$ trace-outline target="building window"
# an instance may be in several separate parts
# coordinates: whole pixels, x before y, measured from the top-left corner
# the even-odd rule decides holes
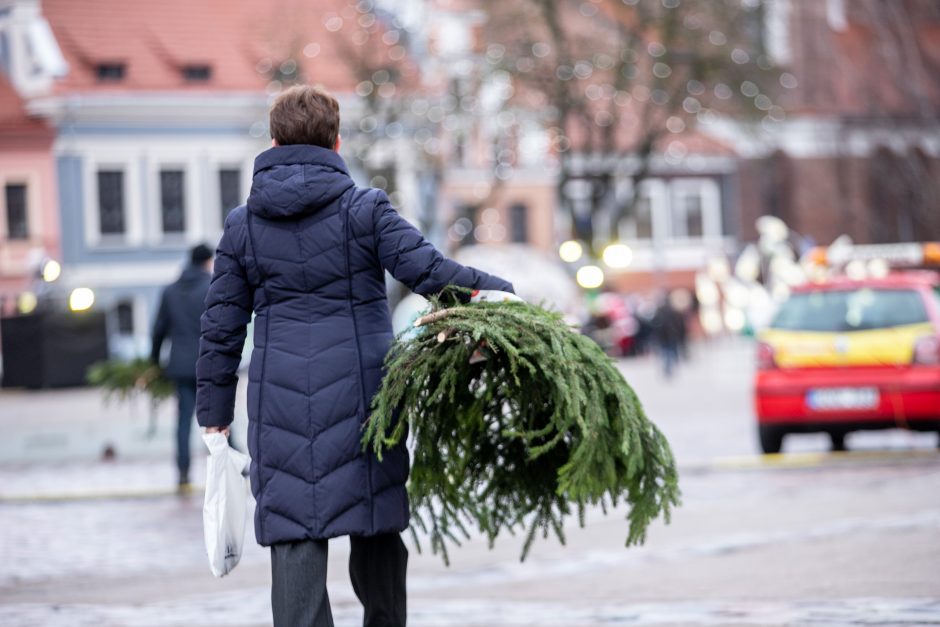
[[[678,195],[673,199],[672,236],[678,238],[686,237],[691,238],[701,238],[704,233],[702,199],[701,194],[690,191]]]
[[[121,235],[125,233],[124,185],[124,173],[120,171],[100,171],[97,174],[98,192],[99,226],[101,235],[110,235],[114,234]]]
[[[117,330],[120,335],[134,335],[134,310],[133,301],[125,300],[118,303],[116,307]]]
[[[635,231],[637,239],[652,239],[652,223],[651,198],[646,194],[642,194],[635,202]]]
[[[722,220],[721,193],[719,185],[715,179],[704,178],[676,179],[671,182],[671,191],[666,198],[669,203],[668,214],[669,220],[667,237],[680,239],[685,238],[696,240],[708,237],[719,237],[722,232]]]
[[[458,236],[456,239],[460,246],[469,246],[477,243],[476,231],[475,229],[477,214],[480,206],[476,205],[463,204],[458,210],[458,218],[452,228]]]
[[[793,226],[792,197],[795,179],[792,160],[782,151],[778,150],[762,161],[761,176],[763,203],[770,215],[777,217],[789,225]]]
[[[510,217],[511,241],[515,243],[526,243],[528,240],[528,207],[524,204],[518,203],[510,206]]]
[[[466,166],[466,158],[467,154],[466,147],[466,138],[463,132],[458,131],[454,137],[454,155],[455,163],[461,166]]]
[[[161,170],[160,175],[160,185],[162,229],[164,233],[182,233],[185,229],[184,180],[184,172],[180,170]]]
[[[7,221],[7,235],[9,240],[24,240],[29,238],[27,203],[27,189],[25,184],[6,184],[5,189],[6,215]]]
[[[230,212],[241,203],[242,196],[241,191],[241,173],[240,169],[223,169],[219,171],[219,184],[222,222],[224,222]]]
[[[879,147],[869,161],[870,219],[870,238],[875,243],[916,242],[915,231],[924,231],[918,228],[915,212],[917,208],[915,187],[919,187],[919,181],[910,179],[912,164],[902,155],[898,155],[888,148]]]
[[[121,81],[125,78],[126,68],[126,64],[119,62],[110,62],[97,64],[95,68],[96,77],[99,82],[117,82]]]
[[[191,64],[183,67],[182,71],[184,80],[188,82],[205,82],[211,79],[211,66],[204,64]]]

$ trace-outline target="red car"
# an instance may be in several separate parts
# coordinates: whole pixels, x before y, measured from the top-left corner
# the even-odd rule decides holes
[[[754,403],[763,453],[780,453],[785,435],[798,432],[828,432],[834,450],[844,450],[846,433],[858,430],[896,428],[940,432],[940,275],[930,272],[909,272],[862,280],[839,279],[797,287],[780,308],[769,327],[759,335]]]

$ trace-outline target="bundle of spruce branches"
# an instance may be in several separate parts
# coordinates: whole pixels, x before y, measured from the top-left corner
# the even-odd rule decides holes
[[[526,531],[521,560],[525,558],[539,530],[545,538],[552,530],[564,545],[564,519],[576,514],[581,525],[588,505],[613,506],[625,501],[629,507],[626,545],[644,542],[647,526],[660,514],[668,523],[671,508],[679,503],[678,477],[670,447],[661,432],[648,420],[638,398],[612,362],[592,340],[574,331],[559,314],[522,302],[461,303],[461,289],[450,288],[432,302],[432,311],[418,320],[419,332],[400,336],[386,359],[387,374],[375,399],[362,442],[378,453],[399,443],[410,429],[415,442],[409,493],[415,523],[429,535],[432,549],[448,561],[447,542],[469,537],[469,525],[474,525],[493,543],[501,532]]]

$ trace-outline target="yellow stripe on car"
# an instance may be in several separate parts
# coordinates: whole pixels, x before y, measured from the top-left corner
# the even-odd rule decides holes
[[[911,363],[916,339],[934,332],[930,323],[920,323],[896,327],[844,332],[817,332],[768,329],[761,333],[760,339],[774,348],[774,358],[779,367],[788,368],[809,367],[906,365]]]

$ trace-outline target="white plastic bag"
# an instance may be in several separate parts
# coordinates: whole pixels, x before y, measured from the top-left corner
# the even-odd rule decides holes
[[[250,494],[248,478],[245,474],[250,461],[249,456],[230,447],[226,436],[221,433],[203,433],[203,439],[210,452],[207,462],[207,475],[203,515],[204,523],[204,536],[211,571],[217,578],[226,575],[238,564],[242,553]]]

